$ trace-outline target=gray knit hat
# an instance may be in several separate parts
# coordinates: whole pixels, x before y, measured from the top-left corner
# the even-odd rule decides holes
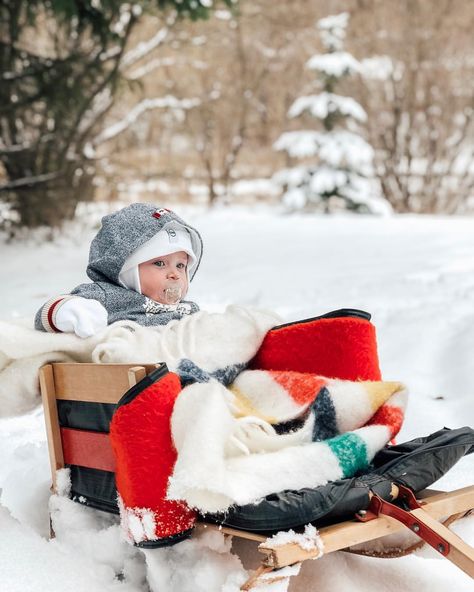
[[[189,271],[190,281],[194,277],[201,261],[203,249],[202,239],[198,231],[189,225],[169,209],[159,208],[150,204],[135,203],[103,218],[101,228],[91,244],[87,272],[88,277],[94,281],[110,281],[116,284],[120,284],[118,277],[126,260],[131,254],[154,236],[161,230],[172,223],[187,230],[191,239],[192,249],[196,259]]]

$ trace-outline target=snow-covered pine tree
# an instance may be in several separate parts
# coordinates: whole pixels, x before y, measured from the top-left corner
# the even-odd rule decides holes
[[[275,149],[286,151],[291,158],[305,159],[303,164],[279,171],[273,179],[284,189],[283,201],[290,209],[309,209],[329,212],[338,209],[347,209],[365,212],[378,210],[377,204],[384,203],[375,197],[371,180],[372,172],[373,149],[359,133],[359,126],[367,120],[366,112],[359,103],[352,98],[335,94],[334,90],[340,81],[361,71],[360,62],[343,49],[350,14],[346,12],[320,19],[316,24],[326,53],[313,55],[307,63],[307,67],[317,72],[319,93],[300,97],[292,104],[288,114],[291,119],[307,113],[320,121],[320,130],[302,130],[283,133],[275,144]]]

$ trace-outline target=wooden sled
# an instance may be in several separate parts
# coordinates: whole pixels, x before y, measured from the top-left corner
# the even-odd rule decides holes
[[[263,555],[261,565],[241,589],[245,590],[271,583],[288,576],[282,569],[321,556],[321,551],[326,554],[372,541],[408,528],[474,579],[474,550],[439,521],[443,519],[461,517],[473,512],[474,506],[474,485],[451,492],[424,491],[419,496],[421,504],[417,502],[411,492],[394,485],[396,494],[404,500],[407,510],[373,496],[369,510],[351,520],[320,528],[318,535],[318,545],[309,551],[295,542],[275,546],[262,534],[208,524],[203,522],[199,523],[195,530],[218,529],[226,535],[258,542],[258,551]],[[85,434],[80,430],[60,427],[58,413],[58,401],[79,401],[89,403],[116,403],[128,389],[154,369],[155,365],[52,363],[40,368],[40,383],[45,419],[52,475],[52,490],[56,492],[56,471],[68,465],[76,465],[113,471],[113,457],[107,433],[92,435],[89,439],[80,438]],[[103,451],[108,448],[110,452],[100,466],[95,465],[94,452],[98,447]]]

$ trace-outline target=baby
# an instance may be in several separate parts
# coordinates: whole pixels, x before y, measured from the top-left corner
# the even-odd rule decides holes
[[[145,326],[162,325],[200,310],[195,303],[183,300],[201,261],[203,246],[200,234],[170,210],[157,208],[150,204],[135,203],[103,218],[101,228],[91,243],[87,273],[92,282],[79,285],[68,295],[63,295],[49,300],[37,311],[34,328],[41,331],[74,333],[83,338],[90,337],[117,320],[131,320]]]

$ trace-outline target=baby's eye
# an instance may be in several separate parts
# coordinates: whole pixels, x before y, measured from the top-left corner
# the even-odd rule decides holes
[[[154,265],[158,267],[162,267],[164,266],[164,262],[161,260],[156,260],[158,261],[154,261],[153,264]]]
[[[186,267],[187,266],[183,263],[178,263],[177,266],[179,269],[185,269]]]

